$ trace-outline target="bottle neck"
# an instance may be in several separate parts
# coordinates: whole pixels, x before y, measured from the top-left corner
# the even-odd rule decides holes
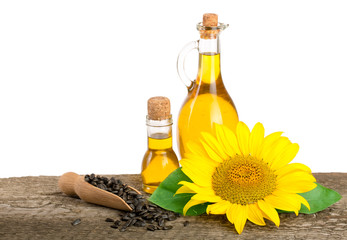
[[[167,149],[172,148],[172,118],[167,119],[163,120],[152,120],[147,118],[147,128],[148,144],[148,148],[158,150],[163,149]]]
[[[216,38],[209,39],[201,38],[199,40],[199,53],[217,54],[221,53],[220,52],[220,44],[219,35],[217,35]]]
[[[198,84],[213,84],[218,80],[216,79],[221,79],[220,60],[220,46],[219,35],[214,39],[199,39],[199,67],[198,74],[196,82]]]

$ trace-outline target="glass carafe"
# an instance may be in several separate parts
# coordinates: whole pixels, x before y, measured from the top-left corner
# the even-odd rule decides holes
[[[201,138],[201,132],[213,132],[213,122],[224,124],[235,132],[238,121],[238,115],[234,104],[223,83],[220,66],[220,33],[229,25],[216,22],[216,24],[197,23],[197,29],[200,34],[200,39],[187,44],[182,50],[178,57],[177,64],[177,68],[179,76],[186,86],[188,90],[188,94],[181,108],[178,119],[177,139],[179,151],[183,159],[188,151],[187,144],[189,141],[198,143]],[[187,54],[194,49],[199,50],[199,66],[197,76],[195,80],[190,80],[185,71],[184,62]]]

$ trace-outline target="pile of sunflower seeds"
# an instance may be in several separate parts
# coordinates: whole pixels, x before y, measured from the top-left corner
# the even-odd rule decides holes
[[[122,198],[132,209],[130,212],[125,212],[120,215],[120,220],[116,220],[108,218],[104,221],[108,222],[112,222],[111,227],[117,229],[122,232],[126,230],[129,226],[141,227],[145,227],[148,231],[163,230],[169,230],[174,227],[166,224],[166,222],[176,220],[180,215],[171,211],[166,210],[156,205],[149,202],[145,199],[143,195],[137,193],[130,188],[124,183],[120,180],[113,177],[109,179],[106,177],[93,174],[89,175],[85,175],[84,179],[87,182],[98,188],[108,191]]]

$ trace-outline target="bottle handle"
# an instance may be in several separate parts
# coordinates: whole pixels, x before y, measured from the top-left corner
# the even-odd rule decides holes
[[[177,71],[179,76],[181,80],[189,90],[192,86],[195,80],[191,80],[186,73],[185,68],[185,61],[186,57],[192,50],[197,49],[198,51],[199,44],[199,40],[195,41],[192,41],[185,45],[179,54],[177,60]]]

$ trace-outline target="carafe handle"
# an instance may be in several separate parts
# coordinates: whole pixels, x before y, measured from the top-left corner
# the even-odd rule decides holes
[[[197,49],[198,51],[199,44],[199,40],[195,41],[193,41],[184,46],[180,53],[179,54],[177,60],[177,71],[179,76],[181,80],[186,86],[189,89],[191,89],[195,80],[191,80],[186,73],[185,68],[185,61],[186,57],[191,50]]]

